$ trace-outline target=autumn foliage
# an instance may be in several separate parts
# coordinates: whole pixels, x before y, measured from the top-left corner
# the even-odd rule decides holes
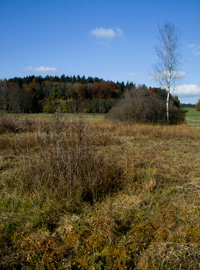
[[[56,112],[61,113],[109,113],[108,118],[113,118],[127,122],[138,123],[166,123],[166,102],[167,94],[166,90],[158,88],[149,88],[144,85],[135,86],[132,82],[125,85],[124,82],[105,81],[97,78],[75,76],[71,77],[63,75],[60,78],[56,76],[52,77],[46,76],[45,78],[32,76],[24,78],[16,78],[0,81],[0,110],[15,113],[34,113],[41,112],[52,113]],[[170,124],[178,124],[184,122],[184,114],[180,107],[179,99],[170,95]]]
[[[199,99],[195,106],[195,110],[199,112],[200,112],[200,99]]]
[[[44,78],[31,76],[24,78],[16,78],[8,80],[0,81],[0,109],[9,112],[23,113],[36,112],[47,112],[51,113],[56,111],[63,112],[108,112],[115,102],[122,94],[125,87],[124,83],[115,83],[111,81],[104,81],[101,79],[89,77],[88,78],[77,76],[70,77],[63,75],[60,77],[51,77],[47,76]],[[130,87],[130,83],[125,86]]]

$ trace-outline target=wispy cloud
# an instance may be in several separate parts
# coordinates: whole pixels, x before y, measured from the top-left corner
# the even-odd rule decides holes
[[[195,46],[195,44],[188,44],[189,49],[190,48],[194,48]]]
[[[91,35],[97,38],[102,39],[112,39],[118,36],[122,36],[123,34],[122,30],[119,28],[107,28],[99,27],[101,28],[97,28],[90,31],[90,35]]]
[[[122,29],[121,30],[118,26],[115,30],[117,35],[118,36],[122,37],[123,36],[123,32]]]
[[[199,50],[194,51],[194,54],[199,56],[200,54],[200,47],[199,45]]]
[[[135,72],[131,72],[127,75],[130,77],[137,76],[137,73]]]
[[[183,71],[173,71],[172,73],[172,77],[177,79],[178,80],[182,79],[186,77],[186,73]]]
[[[179,96],[186,96],[190,97],[195,96],[199,96],[200,94],[200,87],[196,84],[186,84],[184,85],[179,85],[174,88],[174,94],[178,95]]]
[[[190,48],[193,54],[199,56],[200,54],[200,45],[194,44],[188,44],[188,48]]]
[[[155,80],[161,82],[159,81],[163,82],[168,80],[169,72],[170,71],[163,71],[165,72],[157,73],[150,75],[149,79]],[[174,80],[178,80],[183,79],[186,75],[187,74],[183,71],[173,71],[171,74],[171,79]]]
[[[130,72],[128,75],[129,79],[133,79],[139,76],[138,75],[136,72]]]
[[[26,68],[26,70],[34,72],[46,73],[49,72],[55,72],[58,70],[54,67],[46,67],[42,65],[43,66],[35,67],[30,66]]]

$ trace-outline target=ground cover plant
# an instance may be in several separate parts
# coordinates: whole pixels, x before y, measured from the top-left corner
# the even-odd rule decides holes
[[[199,269],[200,255],[200,201],[199,197],[200,181],[200,127],[183,124],[174,126],[138,124],[130,125],[111,122],[100,117],[92,118],[56,116],[27,118],[23,115],[11,116],[1,116],[0,127],[0,245],[0,269],[167,269]]]
[[[185,108],[186,114],[186,120],[188,124],[193,125],[200,125],[200,112],[195,110],[195,108]]]

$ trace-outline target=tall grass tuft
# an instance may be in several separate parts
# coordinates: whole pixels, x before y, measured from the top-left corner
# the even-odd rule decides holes
[[[57,119],[53,123],[51,133],[44,137],[41,146],[40,152],[34,157],[25,158],[21,167],[22,171],[20,172],[23,189],[35,192],[39,192],[49,190],[53,191],[57,199],[63,198],[67,198],[71,199],[76,198],[77,202],[83,200],[91,203],[102,198],[106,195],[122,188],[123,183],[122,178],[122,170],[116,165],[112,163],[108,164],[104,161],[104,157],[96,158],[90,149],[90,142],[86,132],[86,127],[84,121],[78,121],[65,123]]]

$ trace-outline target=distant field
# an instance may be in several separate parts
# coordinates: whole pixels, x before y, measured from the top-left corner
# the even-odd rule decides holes
[[[59,114],[59,117],[66,119],[73,119],[80,118],[90,120],[96,119],[97,120],[103,120],[105,115],[104,113],[61,113],[63,114]],[[200,112],[196,112],[194,108],[184,108],[185,111],[187,111],[186,114],[186,123],[190,125],[200,125]],[[28,119],[49,119],[54,118],[58,115],[55,113],[50,114],[46,113],[38,113],[36,114],[20,114],[20,118],[22,116]],[[7,115],[10,117],[19,117],[19,114],[15,114],[9,113],[11,114],[4,114]]]
[[[200,125],[200,112],[196,112],[194,108],[185,108],[186,112],[187,110],[186,115],[186,123],[190,125]]]
[[[59,114],[55,113],[26,113],[24,114],[8,113],[3,114],[6,116],[13,117],[22,117],[22,116],[27,118],[46,119],[50,118],[54,118],[58,115],[60,116],[58,117],[68,118],[66,119],[75,118],[80,118],[80,117],[85,119],[85,118],[89,119],[90,118],[94,119],[95,118],[104,118],[102,117],[106,114],[102,113],[63,113]]]

